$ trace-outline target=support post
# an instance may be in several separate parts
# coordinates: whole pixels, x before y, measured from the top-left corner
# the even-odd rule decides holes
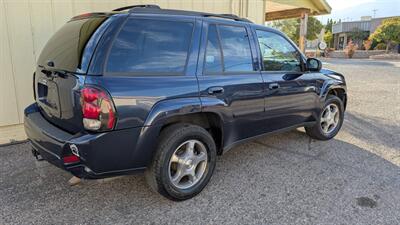
[[[304,54],[305,52],[305,44],[307,32],[307,26],[308,16],[308,12],[303,12],[301,13],[300,24],[300,34],[299,45],[300,49]]]

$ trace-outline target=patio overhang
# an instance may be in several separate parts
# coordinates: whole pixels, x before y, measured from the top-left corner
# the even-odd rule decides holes
[[[265,20],[267,21],[285,19],[292,18],[296,18],[301,17],[305,13],[312,16],[328,14],[330,13],[332,9],[325,0],[266,0],[266,11]]]

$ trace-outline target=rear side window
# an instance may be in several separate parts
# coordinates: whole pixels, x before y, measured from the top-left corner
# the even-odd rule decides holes
[[[222,71],[222,58],[220,45],[217,30],[216,25],[210,25],[208,31],[207,45],[206,50],[205,69],[205,73],[221,73]]]
[[[249,38],[245,27],[238,26],[220,25],[211,24],[208,28],[207,43],[205,58],[204,70],[206,74],[214,74],[234,72],[249,72],[253,71],[252,57],[251,52]]]
[[[249,38],[246,30],[244,27],[234,26],[224,26],[218,26],[220,35],[223,54],[224,66],[224,71],[227,72],[253,71],[252,57],[251,54]]]
[[[116,38],[111,48],[106,68],[107,73],[126,73],[142,75],[150,74],[155,75],[180,75],[184,72],[186,64],[193,31],[193,24],[189,22],[172,21],[141,19],[132,19],[128,20]]]

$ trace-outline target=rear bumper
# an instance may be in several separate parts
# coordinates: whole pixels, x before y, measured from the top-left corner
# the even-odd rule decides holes
[[[145,137],[152,137],[152,129],[144,127],[140,127],[101,133],[91,133],[83,132],[75,134],[71,134],[52,124],[45,119],[41,114],[36,104],[33,104],[25,109],[25,118],[24,123],[25,131],[32,146],[34,153],[38,153],[44,159],[50,163],[60,168],[70,172],[77,177],[86,178],[100,178],[130,173],[144,170],[147,165],[151,160],[155,141]],[[79,155],[79,162],[65,164],[63,158],[72,155],[71,145],[75,145],[79,151],[75,155]],[[146,146],[147,148],[139,147]]]

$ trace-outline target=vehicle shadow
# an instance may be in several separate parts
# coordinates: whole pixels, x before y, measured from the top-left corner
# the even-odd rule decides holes
[[[395,65],[389,61],[388,63],[388,61],[364,59],[352,59],[344,58],[346,59],[332,58],[323,58],[322,61],[323,62],[331,63],[336,64],[340,64],[341,66],[346,65],[353,65],[355,64],[361,66],[371,66],[375,67],[378,66],[391,67],[395,67]]]
[[[382,205],[392,204],[390,209],[396,210],[400,208],[398,191],[400,187],[400,168],[386,160],[366,150],[349,143],[336,139],[324,142],[311,140],[301,129],[262,138],[240,145],[218,158],[216,170],[208,186],[195,198],[178,203],[166,199],[150,190],[141,174],[102,180],[87,180],[76,186],[68,186],[67,181],[71,176],[67,173],[52,166],[45,162],[36,162],[30,154],[28,145],[24,143],[22,151],[8,150],[2,151],[5,162],[17,162],[1,164],[2,177],[0,181],[0,194],[4,212],[3,222],[22,221],[34,223],[55,223],[66,220],[75,224],[86,223],[94,224],[115,223],[130,223],[134,221],[139,224],[150,223],[180,223],[201,224],[230,222],[235,223],[258,223],[278,222],[283,218],[294,221],[300,218],[305,219],[311,223],[320,222],[324,223],[324,214],[341,215],[347,219],[356,218],[348,221],[367,221],[382,212],[371,212],[358,217],[353,210],[360,210],[356,198],[365,196]],[[389,210],[383,207],[375,210]],[[396,219],[396,212],[392,216]]]
[[[392,148],[393,149],[400,153],[400,141],[399,137],[400,131],[400,126],[395,124],[391,121],[386,122],[382,119],[375,118],[370,116],[357,114],[352,112],[346,112],[344,127],[349,133],[355,137],[364,141],[370,144],[380,145]]]

